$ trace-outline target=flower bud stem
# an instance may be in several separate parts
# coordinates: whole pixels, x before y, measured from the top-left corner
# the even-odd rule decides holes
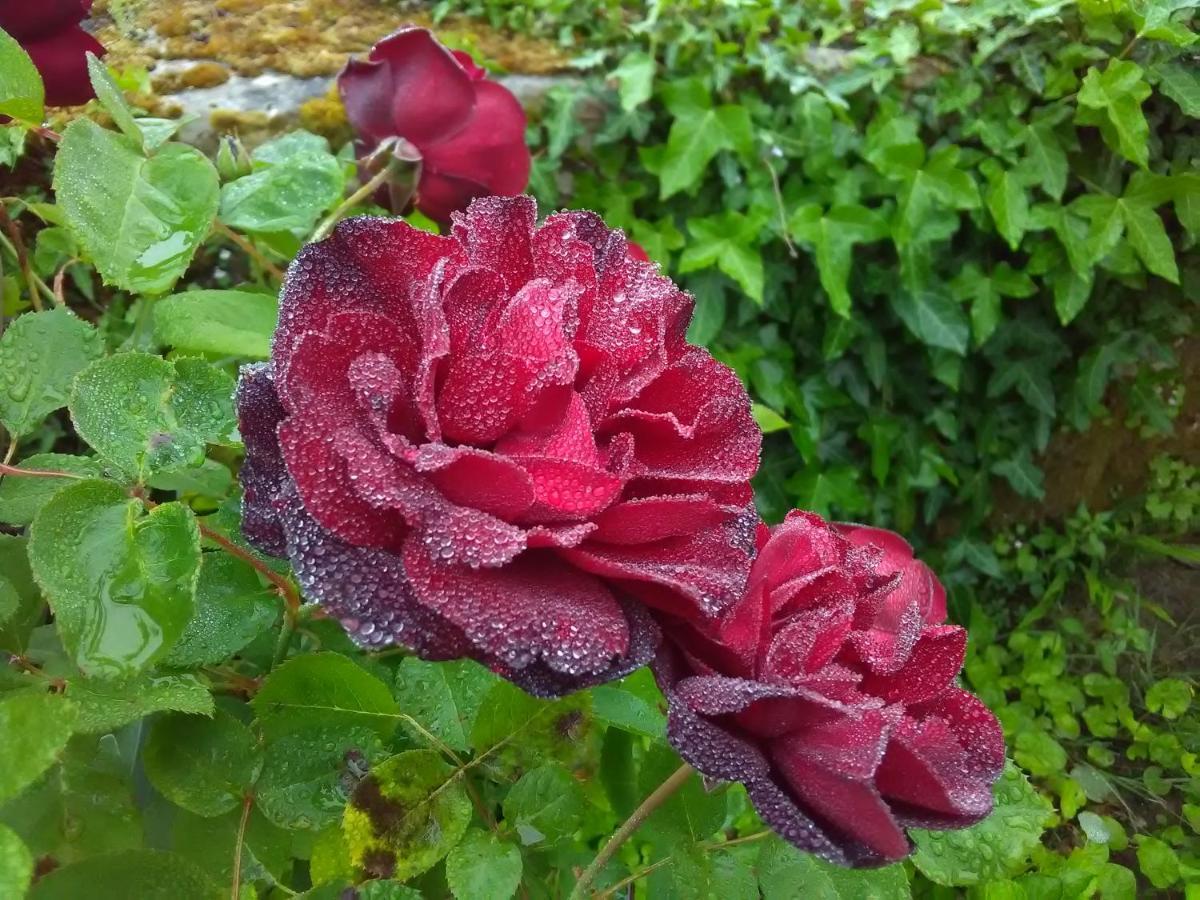
[[[394,179],[395,174],[390,163],[383,167],[338,206],[315,230],[310,240],[314,242],[325,238],[346,213],[365,200],[369,199],[379,189]],[[416,169],[412,182],[414,192],[419,177],[420,163],[415,164]]]
[[[691,776],[695,771],[691,765],[685,763],[654,790],[614,833],[592,862],[580,876],[568,900],[584,900],[587,896],[590,885],[624,842],[631,837],[652,813],[676,792]]]

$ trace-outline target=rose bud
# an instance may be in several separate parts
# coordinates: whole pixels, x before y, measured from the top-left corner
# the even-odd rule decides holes
[[[95,96],[88,76],[86,55],[89,51],[101,57],[105,48],[79,25],[90,12],[91,0],[0,0],[0,27],[20,43],[40,73],[45,87],[45,103],[51,107],[84,104]]]
[[[302,250],[286,277],[270,364],[244,369],[237,402],[245,447],[243,528],[250,541],[267,552],[290,557],[306,596],[326,607],[362,645],[404,644],[428,659],[473,656],[534,693],[553,695],[619,676],[650,660],[658,640],[647,606],[687,619],[713,618],[743,593],[755,534],[751,487],[761,441],[745,390],[730,370],[684,340],[692,302],[652,265],[631,258],[625,238],[588,212],[559,213],[537,228],[532,198],[489,198],[475,200],[446,237],[420,232],[401,221],[362,217],[342,222],[330,238]]]
[[[416,151],[411,157],[420,170],[414,194],[406,179],[402,196],[383,194],[380,199],[391,203],[395,213],[403,213],[408,200],[426,216],[444,225],[450,221],[452,211],[463,210],[473,198],[486,195],[514,195],[525,191],[532,161],[525,143],[525,113],[512,92],[492,80],[464,52],[445,49],[425,28],[405,27],[376,44],[366,60],[351,60],[338,77],[339,92],[349,121],[357,135],[360,158],[368,158],[379,145],[393,139],[402,139]]]
[[[661,621],[666,640],[654,668],[669,703],[668,737],[686,760],[711,778],[743,782],[762,820],[801,849],[846,866],[881,865],[904,858],[912,849],[904,828],[950,829],[970,826],[992,810],[992,786],[1004,764],[1003,736],[997,720],[981,701],[955,684],[965,654],[966,632],[944,623],[945,595],[942,586],[899,536],[876,529],[832,525],[811,513],[793,512],[763,540],[743,598],[709,629]]]

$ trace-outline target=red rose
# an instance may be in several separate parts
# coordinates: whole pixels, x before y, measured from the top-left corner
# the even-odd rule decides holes
[[[649,660],[657,637],[643,604],[690,620],[714,616],[741,595],[749,568],[754,520],[750,485],[761,441],[744,388],[730,370],[684,340],[692,302],[652,265],[631,259],[624,237],[587,212],[556,213],[538,228],[530,197],[476,199],[444,238],[419,231],[400,221],[363,217],[341,223],[330,239],[307,247],[288,270],[270,365],[245,370],[239,392],[239,416],[246,446],[244,530],[265,551],[290,556],[305,592],[339,618],[362,644],[404,643],[430,659],[473,655],[535,693],[554,694],[618,676]]]
[[[422,213],[440,223],[447,224],[453,211],[464,209],[473,198],[486,195],[514,195],[525,191],[532,163],[525,142],[525,114],[512,92],[495,82],[464,53],[445,49],[426,29],[405,27],[374,45],[367,61],[351,60],[338,77],[339,92],[364,157],[386,140],[402,137],[420,156],[420,176],[413,202]]]
[[[102,45],[79,26],[89,12],[92,0],[0,0],[0,26],[21,44],[41,74],[45,87],[45,103],[51,106],[81,105],[94,97],[87,71],[86,54],[89,50],[100,57],[105,51]]]
[[[650,258],[642,246],[635,242],[630,241],[628,244],[628,249],[631,256],[636,259],[645,262],[650,262]]]
[[[744,782],[762,819],[802,849],[846,865],[878,865],[903,858],[911,851],[904,827],[957,828],[976,823],[992,809],[991,787],[1004,763],[1003,735],[995,717],[977,698],[954,684],[965,653],[966,632],[957,626],[939,624],[945,615],[944,590],[898,535],[875,529],[831,525],[813,514],[794,512],[767,536],[764,527],[744,598],[712,630],[663,625],[670,643],[661,650],[654,668],[669,701],[669,736],[683,757],[710,777]]]

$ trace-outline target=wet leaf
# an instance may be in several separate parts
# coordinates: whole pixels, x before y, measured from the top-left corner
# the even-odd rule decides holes
[[[79,900],[82,896],[92,900],[128,900],[135,897],[139,900],[211,900],[220,892],[203,871],[179,855],[156,850],[132,850],[91,858],[56,869],[37,882],[29,896],[29,900]]]
[[[520,778],[505,797],[503,807],[505,822],[515,829],[525,845],[554,844],[570,837],[579,827],[586,813],[588,805],[581,786],[561,764],[551,763],[532,770]]]
[[[200,715],[212,715],[213,699],[207,687],[193,675],[144,675],[132,679],[112,681],[79,677],[68,681],[65,695],[78,705],[79,714],[75,729],[78,734],[101,734],[110,732],[155,712],[170,711]]]
[[[795,897],[796,885],[805,885],[805,896],[815,900],[896,900],[909,897],[910,893],[903,865],[898,864],[875,870],[847,869],[823,862],[812,855],[803,853],[780,839],[772,837],[765,842],[758,857],[759,882],[764,900],[790,900]]]
[[[49,599],[64,646],[84,675],[118,679],[135,674],[165,654],[180,636],[192,614],[194,592],[200,561],[199,531],[191,511],[178,503],[162,504],[144,515],[141,503],[128,497],[113,483],[89,480],[66,487],[43,507],[31,529],[29,554],[35,576]]]
[[[654,811],[643,826],[653,841],[660,844],[666,844],[682,839],[695,843],[709,838],[720,828],[725,817],[727,805],[724,790],[707,791],[699,775],[693,775],[666,801]],[[652,748],[643,760],[637,779],[639,796],[644,798],[650,794],[679,768],[682,763],[677,754],[668,747],[659,745]]]
[[[0,744],[0,802],[6,801],[18,794],[33,782],[55,762],[69,740],[78,711],[73,703],[57,695],[42,692],[22,691],[0,697],[0,734],[5,738]]]
[[[179,359],[171,361],[145,353],[124,353],[97,361],[77,376],[70,406],[77,431],[99,454],[134,479],[144,483],[152,474],[174,471],[202,464],[207,443],[228,441],[235,426],[232,399],[234,383],[225,372],[199,359]]]
[[[73,380],[80,371],[103,354],[103,346],[98,331],[63,308],[56,308],[50,311],[22,315],[10,324],[0,337],[0,423],[14,436],[29,434],[50,413],[67,405]]]
[[[29,56],[17,41],[5,31],[0,30],[0,115],[5,115],[33,123],[40,123],[44,114],[44,89],[41,76]]]
[[[276,325],[278,306],[276,298],[268,294],[231,290],[194,290],[167,296],[154,304],[155,335],[166,345],[186,351],[259,359],[267,359],[270,351],[270,341]]]
[[[16,833],[0,824],[0,896],[15,898],[23,897],[32,879],[34,868],[34,861],[28,849]]]
[[[521,880],[522,862],[520,850],[515,846],[479,829],[472,829],[450,853],[445,864],[447,881],[456,900],[507,900],[514,895]]]
[[[262,768],[263,756],[259,743],[251,731],[228,713],[217,711],[213,717],[173,715],[157,719],[143,750],[143,760],[147,776],[156,789],[175,804],[198,815],[210,817],[219,815],[239,806]]]
[[[444,857],[461,839],[471,818],[472,807],[459,773],[434,751],[417,750],[400,753],[373,769],[358,785],[344,814],[342,828],[353,866],[367,878],[389,878],[402,881],[427,870]]]
[[[486,754],[488,769],[516,776],[542,763],[547,758],[564,759],[566,747],[583,748],[591,731],[590,698],[584,691],[555,701],[534,698],[508,682],[500,681],[489,690],[482,703],[471,732],[471,743],[477,755]]]
[[[385,740],[395,731],[399,721],[399,710],[387,686],[346,657],[331,651],[292,658],[270,674],[252,702],[259,724],[268,740],[275,740],[286,734],[320,727],[337,728],[369,728]]]
[[[298,132],[284,136],[257,149],[253,156],[254,171],[223,186],[220,201],[220,219],[229,226],[244,231],[262,233],[289,231],[308,235],[321,213],[335,204],[342,196],[344,189],[344,173],[338,161],[330,152],[324,139],[312,134]]]
[[[395,696],[401,712],[415,720],[419,725],[454,750],[464,751],[470,748],[468,737],[473,722],[485,694],[498,679],[477,663],[469,660],[433,663],[407,656],[396,670]],[[424,740],[414,729],[417,740]]]
[[[29,477],[11,476],[0,481],[0,521],[23,526],[31,523],[40,509],[61,489],[76,482],[68,477]],[[39,453],[17,462],[18,468],[65,472],[84,477],[99,477],[102,473],[100,464],[94,458],[54,453]]]

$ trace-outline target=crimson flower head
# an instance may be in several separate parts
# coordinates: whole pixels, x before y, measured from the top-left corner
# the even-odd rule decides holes
[[[741,595],[749,570],[755,523],[749,479],[756,470],[761,437],[738,377],[703,350],[684,342],[692,302],[653,266],[631,258],[623,235],[586,211],[555,214],[537,228],[533,199],[488,197],[474,201],[445,237],[424,233],[401,221],[363,217],[342,222],[329,239],[306,247],[287,273],[270,364],[244,369],[237,402],[245,446],[243,527],[248,539],[266,552],[290,557],[302,587],[365,645],[404,644],[427,658],[475,657],[534,693],[552,695],[619,676],[650,660],[658,638],[646,606],[686,619],[712,618]]]
[[[486,195],[514,195],[525,191],[532,161],[525,143],[525,113],[512,92],[487,77],[465,52],[447,50],[425,28],[405,27],[376,44],[366,60],[351,60],[338,77],[339,91],[350,123],[358,136],[360,155],[366,157],[383,143],[403,139],[403,158],[419,157],[420,173],[413,201],[423,214],[444,225],[450,221],[452,212],[464,210],[473,198]]]
[[[845,865],[879,865],[901,859],[911,851],[905,828],[962,828],[983,819],[992,809],[991,787],[1004,765],[1003,737],[998,722],[982,702],[955,684],[965,654],[966,632],[945,623],[945,593],[935,577],[899,536],[878,529],[831,525],[812,513],[794,512],[767,536],[764,526],[745,595],[713,629],[663,626],[667,641],[654,666],[669,703],[669,737],[684,758],[713,779],[743,781],[762,820],[801,849]]]
[[[86,56],[88,50],[100,57],[105,51],[103,46],[79,25],[89,13],[92,0],[0,0],[0,27],[14,38],[29,55],[42,77],[45,88],[45,102],[52,106],[84,104],[94,96],[87,71]]]

